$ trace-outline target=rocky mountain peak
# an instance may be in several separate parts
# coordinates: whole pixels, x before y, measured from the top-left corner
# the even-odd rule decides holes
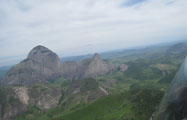
[[[102,61],[98,53],[95,53],[93,57],[92,58],[92,62],[95,61]]]
[[[98,53],[95,53],[93,57],[93,59],[100,59],[100,57]]]
[[[62,65],[62,71],[63,77],[72,79],[73,78],[92,78],[100,75],[104,75],[111,71],[111,70],[115,69],[115,67],[112,63],[108,61],[102,60],[98,54],[99,53],[95,53],[91,59],[86,59],[79,62],[64,62]]]
[[[27,59],[23,60],[20,64],[18,64],[14,67],[8,71],[4,78],[1,82],[2,85],[31,85],[41,83],[45,83],[49,81],[57,79],[58,77],[62,77],[70,79],[77,78],[86,78],[95,77],[99,75],[103,75],[114,69],[114,65],[111,63],[107,61],[102,60],[96,52],[92,58],[93,59],[86,59],[79,62],[64,62],[62,65],[59,58],[54,52],[47,48],[43,46],[40,45],[33,48],[28,55]]]
[[[95,53],[92,59],[86,69],[84,76],[84,78],[95,77],[99,75],[102,75],[106,74],[113,69],[114,69],[114,65],[111,63],[107,61],[102,60],[98,54],[96,53]]]
[[[59,58],[54,52],[43,46],[37,46],[33,48],[28,55],[27,59],[24,60],[9,70],[1,82],[2,85],[31,85],[35,84],[48,82],[48,81],[55,73],[59,71],[61,67],[61,63]]]
[[[37,63],[38,63],[43,66],[47,67],[53,70],[60,68],[61,63],[59,58],[54,52],[43,46],[39,45],[35,47],[30,51],[29,55],[28,53],[28,58],[26,59],[31,60]]]
[[[28,59],[32,59],[30,60],[34,59],[32,58],[38,55],[44,54],[52,52],[52,51],[45,47],[40,45],[39,45],[35,47],[29,52],[28,57]]]

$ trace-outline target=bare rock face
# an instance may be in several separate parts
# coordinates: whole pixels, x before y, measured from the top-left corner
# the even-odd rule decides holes
[[[98,54],[96,53],[91,60],[85,71],[84,76],[83,74],[83,78],[95,77],[99,75],[104,75],[106,74],[113,69],[114,69],[114,65],[112,63],[105,61],[101,60]]]
[[[2,86],[3,85],[32,85],[40,83],[47,83],[50,81],[57,79],[58,77],[62,77],[70,79],[78,79],[95,77],[100,75],[104,75],[106,74],[115,68],[113,64],[107,61],[102,60],[97,53],[90,59],[86,59],[79,62],[64,62],[62,65],[59,58],[54,52],[43,46],[36,46],[36,47],[32,49],[28,55],[27,59],[24,60],[8,71],[4,78],[0,81]]]
[[[29,85],[47,82],[50,77],[60,69],[61,63],[59,57],[53,52],[47,48],[42,46],[38,46],[34,48],[33,48],[29,54],[27,58],[20,63],[18,64],[10,70],[8,72],[5,76],[3,80],[1,82],[2,85]]]
[[[170,85],[167,92],[166,93],[162,100],[162,101],[159,106],[155,113],[153,113],[151,120],[182,120],[187,118],[187,57],[184,62],[181,66]]]
[[[124,64],[120,64],[122,65],[119,65],[118,70],[122,72],[124,72],[128,70],[128,65]]]
[[[50,109],[54,107],[58,104],[62,94],[60,89],[54,88],[47,85],[40,85],[36,86],[12,86],[1,88],[0,89],[0,97],[1,95],[0,104],[0,120],[11,120],[16,116],[22,114],[28,110],[28,108],[33,106],[38,108],[43,111],[49,110]]]
[[[50,109],[54,107],[58,104],[62,94],[60,88],[51,87],[50,85],[36,85],[34,86],[28,87],[29,104],[32,105],[33,105],[45,111]]]
[[[51,70],[55,71],[59,70],[59,69],[61,65],[61,63],[59,57],[53,52],[47,48],[43,46],[37,46],[31,50],[28,56],[28,59],[41,65],[42,66],[49,68]]]
[[[79,62],[64,62],[62,65],[61,72],[62,70],[63,77],[71,79],[82,78],[90,78],[95,77],[100,75],[104,75],[106,74],[115,68],[113,64],[107,61],[101,60],[98,54],[97,53],[93,56],[94,57],[90,59],[86,59]]]
[[[62,70],[62,76],[69,79],[77,79],[81,77],[81,76],[84,72],[84,65],[80,63],[83,63],[81,62],[64,62],[62,65],[61,72]]]
[[[0,82],[1,85],[0,90],[0,120],[10,120],[14,117],[27,111],[31,105],[45,111],[46,111],[56,106],[59,102],[61,98],[62,94],[60,89],[52,87],[48,84],[51,79],[55,79],[59,77],[62,77],[70,79],[83,79],[85,80],[76,80],[72,86],[73,87],[67,90],[70,95],[64,94],[68,98],[64,100],[72,100],[71,103],[81,100],[86,100],[86,102],[89,102],[103,96],[108,95],[108,92],[91,77],[94,77],[106,74],[115,68],[113,64],[107,61],[101,60],[98,54],[96,54],[90,59],[86,59],[79,62],[64,62],[62,65],[59,58],[54,52],[43,46],[37,46],[30,51],[27,58],[9,70],[5,76]],[[85,78],[90,78],[92,79],[84,79]],[[83,92],[86,96],[82,95]],[[75,99],[70,99],[73,97]]]
[[[22,104],[16,96],[15,98],[15,93],[13,89],[9,87],[5,88],[0,88],[0,97],[1,95],[0,104],[0,120],[12,120],[12,117],[20,114],[26,111],[27,108],[26,107],[24,104]]]

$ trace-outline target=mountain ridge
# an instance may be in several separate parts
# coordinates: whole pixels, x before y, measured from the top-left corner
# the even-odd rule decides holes
[[[39,45],[35,47],[29,52],[29,53],[26,59],[22,61],[18,64],[9,70],[2,80],[0,81],[2,86],[3,85],[29,85],[41,83],[46,83],[52,80],[62,77],[69,79],[73,79],[86,78],[94,77],[98,75],[103,75],[114,69],[114,65],[110,62],[101,60],[100,56],[96,53],[93,57],[93,58],[83,60],[79,62],[71,62],[73,61],[61,63],[60,58],[53,51],[43,46]]]

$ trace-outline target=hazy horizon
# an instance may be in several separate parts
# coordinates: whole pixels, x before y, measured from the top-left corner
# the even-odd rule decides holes
[[[187,31],[187,1],[185,0],[126,0],[98,0],[94,1],[90,0],[67,0],[69,1],[61,0],[34,0],[30,1],[22,0],[0,0],[0,52],[0,66],[4,66],[17,63],[21,60],[25,59],[29,51],[34,47],[38,45],[44,45],[56,53],[61,57],[82,55],[97,52],[101,52],[119,49],[152,45],[155,44],[172,42],[186,39]]]
[[[54,51],[52,52],[55,52],[59,57],[59,58],[63,60],[63,58],[79,57],[80,56],[94,55],[96,53],[103,54],[112,52],[116,52],[125,50],[140,49],[141,49],[153,46],[159,46],[176,44],[181,43],[186,43],[187,41],[187,40],[183,40],[179,41],[165,42],[161,42],[157,44],[144,45],[140,46],[142,45],[138,46],[134,46],[127,48],[121,48],[102,51],[94,51],[89,53],[72,55],[68,55],[66,56],[60,55]],[[3,64],[0,64],[0,67],[7,67],[12,66],[19,63],[23,60],[27,58],[27,55],[30,53],[26,53],[28,54],[17,56],[13,56],[9,58],[5,58],[5,61]],[[10,63],[9,61],[7,62],[6,60],[8,59],[10,59]],[[36,47],[35,45],[33,48]]]

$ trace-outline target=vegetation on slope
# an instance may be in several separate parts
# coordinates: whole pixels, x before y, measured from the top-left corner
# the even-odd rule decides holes
[[[178,68],[183,61],[186,54],[185,50],[181,50],[176,52],[175,49],[169,51],[167,47],[156,47],[152,48],[139,50],[133,50],[126,53],[121,52],[115,57],[107,58],[114,63],[118,63],[127,64],[129,67],[126,72],[122,72],[118,70],[113,71],[108,74],[103,76],[99,76],[95,78],[98,81],[92,80],[94,81],[89,82],[85,80],[82,84],[81,93],[82,97],[77,97],[75,100],[73,96],[72,98],[78,103],[69,103],[60,104],[56,107],[46,112],[42,112],[37,109],[31,109],[32,112],[28,112],[23,115],[18,117],[17,120],[74,120],[78,119],[81,120],[148,120],[155,109],[155,108],[159,103],[163,95],[169,84],[172,80]],[[80,102],[85,99],[87,95],[84,91],[98,89],[98,82],[111,94],[101,98],[97,100],[90,103]],[[65,80],[58,79],[58,80],[51,84],[62,88],[63,91],[66,91],[71,84],[72,83]],[[70,104],[69,110],[65,105]]]
[[[164,92],[159,90],[154,90],[146,89],[142,88],[144,89],[135,89],[135,91],[131,91],[118,94],[115,94],[103,97],[88,105],[80,109],[65,114],[63,113],[58,114],[54,115],[54,111],[59,111],[58,107],[45,113],[41,113],[41,111],[34,107],[29,108],[31,109],[23,116],[16,119],[19,120],[25,120],[23,119],[32,120],[77,120],[75,119],[84,120],[148,120],[155,108],[159,103],[162,97]]]

